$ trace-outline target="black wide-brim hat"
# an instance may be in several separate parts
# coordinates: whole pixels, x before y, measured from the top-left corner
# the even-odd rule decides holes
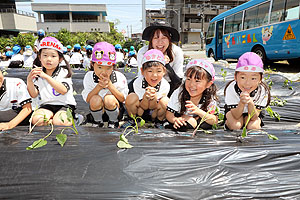
[[[179,42],[180,36],[178,31],[174,28],[170,26],[169,25],[167,22],[162,21],[160,22],[155,22],[151,24],[147,27],[145,28],[142,35],[142,39],[145,40],[149,41],[151,37],[151,33],[155,30],[160,29],[165,29],[169,32],[171,39],[172,42]]]

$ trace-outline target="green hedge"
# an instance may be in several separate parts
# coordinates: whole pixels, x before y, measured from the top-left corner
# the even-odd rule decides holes
[[[65,29],[61,29],[58,33],[46,33],[47,36],[51,36],[55,37],[65,46],[69,45],[74,46],[78,42],[81,46],[85,46],[86,40],[93,40],[96,42],[106,41],[114,45],[119,43],[124,48],[130,48],[130,46],[135,46],[136,51],[143,46],[142,42],[138,41],[134,41],[130,39],[126,41],[123,35],[115,30],[111,24],[111,33],[86,32],[82,32],[72,33]],[[18,43],[21,47],[25,47],[26,45],[30,45],[33,47],[35,40],[38,38],[32,34],[28,33],[25,34],[19,33],[17,37],[8,38],[0,37],[0,50],[3,51],[6,46],[12,46]]]

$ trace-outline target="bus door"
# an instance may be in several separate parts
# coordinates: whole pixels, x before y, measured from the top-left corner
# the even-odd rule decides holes
[[[219,59],[223,59],[223,50],[222,46],[223,40],[223,25],[224,20],[220,20],[222,21],[218,21],[216,27],[216,39],[217,37],[216,46],[216,58]]]

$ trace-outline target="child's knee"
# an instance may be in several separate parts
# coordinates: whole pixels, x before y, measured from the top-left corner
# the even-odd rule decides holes
[[[72,121],[68,121],[66,111],[59,111],[54,115],[53,120],[53,125],[62,126],[70,126],[72,125]]]
[[[52,117],[53,116],[52,112],[44,109],[39,109],[33,113],[31,121],[32,124],[36,124],[36,126],[40,126],[47,125],[49,121]]]
[[[261,125],[261,121],[262,120],[258,119],[254,121],[249,121],[248,126],[247,124],[247,129],[260,129],[261,127],[260,123]]]
[[[113,110],[114,109],[118,106],[119,106],[118,100],[117,100],[115,96],[111,95],[106,95],[104,98],[104,107],[109,110]]]
[[[191,117],[186,121],[194,128],[198,127],[197,126],[197,120],[195,118]]]
[[[126,108],[129,107],[133,107],[139,105],[139,100],[138,96],[134,93],[130,93],[127,97],[125,101],[125,104]]]
[[[127,104],[133,103],[139,100],[138,96],[136,96],[138,95],[134,93],[130,93],[126,98],[125,103],[129,103]]]
[[[93,110],[98,110],[102,108],[103,106],[103,102],[102,98],[98,95],[95,95],[91,97],[90,104],[90,109]]]

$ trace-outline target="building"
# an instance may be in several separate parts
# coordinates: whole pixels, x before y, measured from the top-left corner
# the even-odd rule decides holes
[[[67,4],[45,3],[31,3],[32,8],[38,15],[38,20],[37,25],[38,29],[43,29],[49,32],[57,32],[61,29],[66,29],[71,32],[110,32],[110,28],[109,24],[106,20],[107,13],[105,4]]]
[[[166,21],[166,16],[165,18],[164,10],[160,9],[156,9],[150,10],[152,9],[147,9],[146,12],[146,27],[147,27],[152,23],[156,21]]]
[[[16,2],[31,2],[31,0],[1,0],[0,5],[0,36],[7,36],[11,35],[16,36],[20,32],[36,32],[37,30],[36,20],[33,13],[30,13],[22,11],[16,9]]]
[[[201,36],[205,37],[208,27],[209,21],[213,18],[219,14],[237,6],[248,1],[249,0],[165,0],[166,6],[165,13],[166,11],[166,17],[172,27],[175,27],[180,31],[181,41],[183,44],[200,43],[204,40],[201,41]]]

